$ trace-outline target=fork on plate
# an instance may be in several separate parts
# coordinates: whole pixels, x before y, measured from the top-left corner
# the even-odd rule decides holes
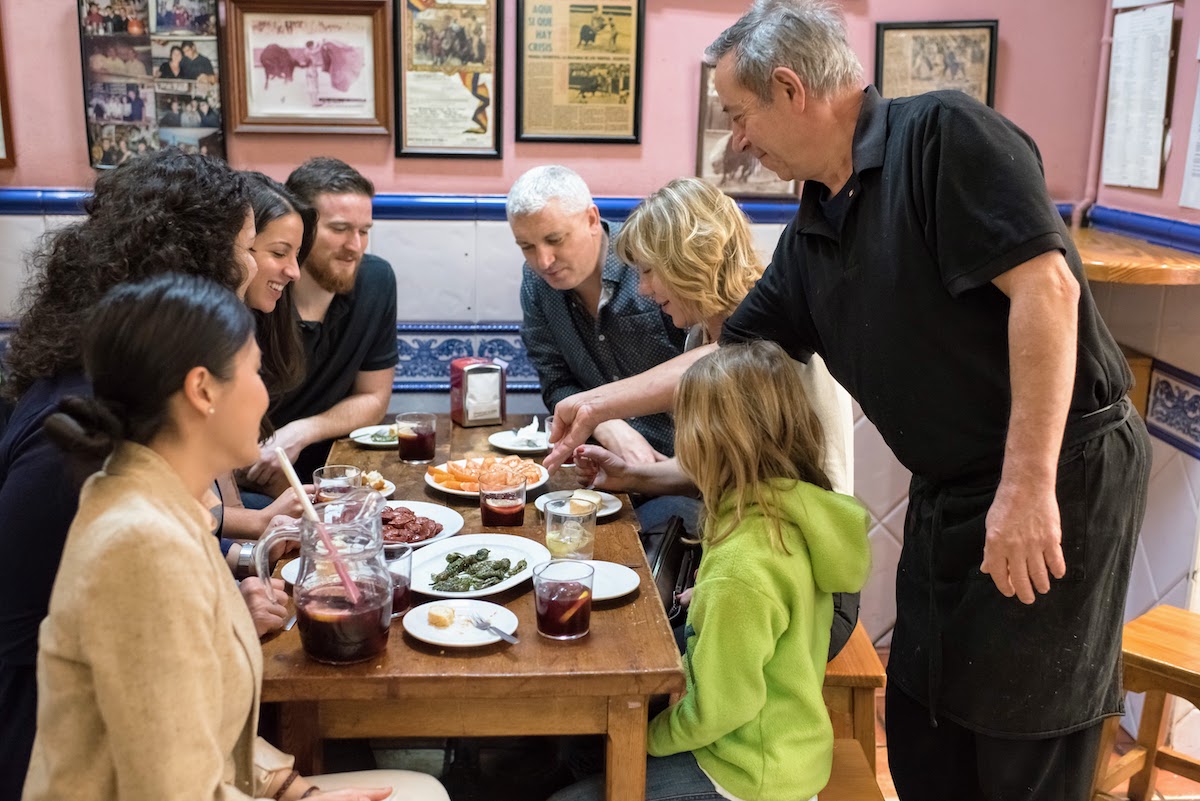
[[[495,634],[511,644],[516,644],[519,642],[517,638],[492,624],[489,619],[485,619],[477,612],[470,612],[470,619],[474,626],[482,630],[489,631]]]

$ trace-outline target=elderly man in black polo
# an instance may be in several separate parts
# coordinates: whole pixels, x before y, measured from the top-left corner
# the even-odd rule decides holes
[[[771,338],[800,360],[818,352],[913,476],[897,581],[897,620],[890,651],[886,723],[890,767],[901,801],[956,799],[1085,801],[1089,795],[1103,718],[1121,713],[1120,645],[1123,605],[1146,497],[1150,448],[1145,428],[1125,397],[1132,375],[1092,301],[1077,250],[1047,192],[1038,148],[1016,125],[959,91],[888,100],[866,86],[837,11],[821,0],[761,0],[708,48],[716,90],[733,123],[733,146],[750,152],[782,179],[805,181],[798,215],[784,232],[768,271],[726,323],[720,342]],[[558,444],[546,464],[561,464],[597,420],[666,408],[679,374],[705,351],[697,349],[646,376],[567,399],[557,410]]]
[[[681,354],[684,337],[654,301],[638,294],[638,271],[617,259],[612,246],[621,224],[603,220],[582,177],[564,166],[540,166],[525,173],[511,187],[505,209],[516,242],[525,257],[520,295],[523,315],[521,335],[530,359],[538,372],[545,404],[552,411],[566,396],[637,374]],[[601,422],[593,433],[597,441],[630,462],[647,463],[673,454],[674,429],[669,414],[654,414],[625,421],[617,419]]]

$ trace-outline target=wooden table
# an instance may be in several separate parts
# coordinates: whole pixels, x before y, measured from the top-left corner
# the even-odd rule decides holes
[[[325,666],[304,656],[296,628],[264,644],[263,701],[280,703],[280,748],[297,756],[297,768],[307,774],[322,772],[322,739],[402,737],[480,737],[522,735],[605,734],[607,742],[607,800],[631,801],[644,798],[648,697],[683,691],[685,686],[680,657],[651,577],[636,529],[636,519],[626,500],[622,512],[597,524],[595,558],[638,566],[643,585],[630,596],[594,605],[589,635],[575,642],[552,641],[537,635],[531,586],[529,582],[487,599],[507,607],[519,617],[519,645],[500,644],[468,649],[446,649],[421,643],[407,635],[398,623],[392,626],[386,653],[374,660],[347,666]],[[436,492],[424,483],[425,466],[402,465],[394,450],[363,450],[346,439],[335,443],[328,461],[377,471],[398,486],[394,498],[437,502],[456,509],[465,519],[464,533],[482,532],[477,500]],[[486,438],[503,427],[463,428],[452,425],[448,415],[439,415],[436,464],[453,458],[494,453]],[[544,542],[544,524],[531,499],[542,492],[575,487],[571,469],[564,469],[531,495],[523,527],[502,530]],[[510,415],[506,429],[525,424],[529,418]]]
[[[877,653],[860,622],[844,648],[826,669],[823,691],[824,699],[831,718],[835,738],[851,738],[859,742],[872,771],[876,768],[875,698],[877,689],[885,685],[885,673]]]

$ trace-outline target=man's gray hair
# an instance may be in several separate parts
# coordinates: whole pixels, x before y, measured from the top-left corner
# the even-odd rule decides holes
[[[722,33],[705,51],[705,62],[713,66],[726,54],[733,53],[734,76],[738,83],[768,103],[772,98],[772,73],[776,67],[788,67],[795,72],[807,91],[817,98],[826,98],[838,91],[850,87],[861,88],[862,66],[848,43],[844,20],[836,6],[824,0],[757,0],[749,11]]]
[[[577,214],[591,207],[593,200],[587,185],[577,173],[567,167],[558,165],[546,165],[533,168],[518,178],[511,187],[506,200],[506,213],[508,219],[540,212],[551,200],[557,199],[562,211],[567,214]]]

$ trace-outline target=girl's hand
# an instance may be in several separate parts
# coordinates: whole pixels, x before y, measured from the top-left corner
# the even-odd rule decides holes
[[[578,483],[584,487],[594,487],[609,491],[626,491],[633,489],[628,465],[621,457],[602,447],[590,445],[583,445],[576,448],[574,454]]]

